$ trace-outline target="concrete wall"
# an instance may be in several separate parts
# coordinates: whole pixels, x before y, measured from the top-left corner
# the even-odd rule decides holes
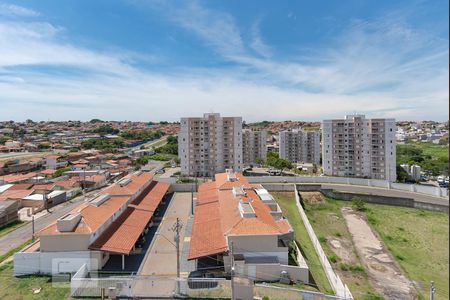
[[[278,236],[274,235],[264,235],[256,236],[258,235],[246,236],[232,236],[228,235],[228,243],[230,246],[233,241],[234,254],[244,254],[245,257],[262,256],[274,256],[278,257],[280,263],[284,264],[288,264],[288,247],[278,247]]]
[[[371,195],[354,193],[344,192],[340,192],[334,191],[330,189],[321,189],[321,192],[326,196],[335,199],[342,200],[351,201],[353,197],[358,197],[365,202],[379,204],[407,207],[414,207],[414,200],[410,198],[389,197],[385,196]]]
[[[21,276],[31,274],[46,274],[69,273],[73,273],[80,269],[83,264],[86,264],[90,270],[98,270],[102,265],[102,253],[98,251],[82,251],[60,252],[18,252],[14,254],[14,276]]]
[[[355,178],[338,177],[326,176],[249,176],[247,180],[251,183],[262,183],[260,184],[269,183],[315,183],[344,184],[362,186],[367,186],[380,187],[390,189],[407,191],[419,193],[434,196],[446,198],[449,196],[448,190],[444,188],[429,186],[414,184],[390,183],[384,180]]]
[[[278,282],[282,271],[286,271],[291,279],[295,282],[299,282],[308,283],[309,277],[309,269],[303,267],[286,265],[274,263],[272,264],[247,264],[242,261],[236,261],[235,264],[236,275],[239,276],[240,275],[248,278],[252,280],[259,281]]]

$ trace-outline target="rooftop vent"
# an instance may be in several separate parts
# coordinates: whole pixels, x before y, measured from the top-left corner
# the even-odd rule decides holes
[[[232,190],[234,197],[245,197],[247,195],[245,191],[243,186],[239,186],[237,187],[233,187],[233,190]]]
[[[137,171],[132,174],[135,176],[139,176],[144,172],[140,171]]]
[[[127,185],[131,182],[131,178],[124,178],[120,180],[117,183],[122,187]]]
[[[239,210],[242,218],[255,218],[256,216],[255,212],[251,204],[251,202],[246,202],[240,201],[239,204]]]
[[[100,195],[91,200],[90,203],[97,207],[99,206],[109,199],[110,199],[110,195],[106,194],[102,195]]]
[[[227,177],[228,181],[234,182],[232,181],[237,181],[236,173],[235,173],[233,169],[226,169]]]
[[[69,232],[73,231],[81,219],[81,214],[79,213],[70,213],[57,220],[57,230],[60,232]]]

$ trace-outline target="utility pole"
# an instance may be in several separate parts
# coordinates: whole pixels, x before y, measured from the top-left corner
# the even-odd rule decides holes
[[[177,255],[177,289],[176,294],[179,295],[180,293],[180,232],[183,226],[182,222],[181,222],[178,217],[177,219],[172,228],[172,231],[176,232],[175,233],[174,239]]]
[[[34,214],[32,216],[32,242],[34,242],[35,237],[35,233]]]
[[[234,260],[233,245],[233,241],[231,241],[230,249],[231,267],[230,275],[231,277],[231,300],[235,300],[234,280],[235,264]]]
[[[434,296],[436,289],[434,285],[434,281],[431,281],[430,284],[430,300],[434,300]]]

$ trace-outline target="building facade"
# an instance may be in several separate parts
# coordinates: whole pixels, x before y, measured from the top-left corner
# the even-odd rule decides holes
[[[363,115],[348,115],[344,119],[324,120],[322,126],[322,161],[324,174],[330,176],[360,177],[365,178],[388,180],[392,182],[396,180],[396,138],[395,140],[396,126],[395,119],[368,119]]]
[[[294,163],[309,163],[320,164],[320,131],[305,131],[301,129],[296,129],[283,131],[279,132],[279,154],[280,158],[286,159]]]
[[[267,135],[266,131],[255,131],[248,129],[244,129],[242,132],[243,157],[244,166],[254,165],[258,163],[259,159],[266,160],[267,154],[267,144],[266,146]]]
[[[179,154],[181,165],[181,171],[182,175],[211,177],[216,173],[225,171],[225,169],[233,169],[237,171],[242,171],[243,167],[242,140],[242,117],[222,117],[217,113],[206,113],[203,117],[185,118],[181,118],[181,126],[178,140],[179,144]]]

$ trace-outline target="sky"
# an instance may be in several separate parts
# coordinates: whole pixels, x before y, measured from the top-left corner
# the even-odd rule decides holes
[[[156,121],[178,121],[180,117],[199,116],[207,112],[218,112],[225,116],[241,116],[248,122],[267,120],[293,120],[316,121],[357,113],[372,117],[387,117],[399,120],[448,120],[449,96],[449,1],[379,0],[300,1],[234,0],[195,1],[135,0],[52,0],[0,1],[0,120],[89,120],[95,118],[107,120]]]

